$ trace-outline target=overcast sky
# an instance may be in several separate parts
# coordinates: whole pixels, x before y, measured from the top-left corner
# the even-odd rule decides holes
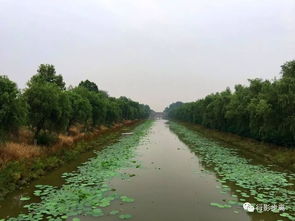
[[[63,75],[67,85],[76,85],[82,80],[88,79],[97,83],[100,89],[108,91],[111,96],[117,97],[123,95],[149,105],[156,111],[161,111],[173,101],[192,101],[205,96],[210,93],[219,91],[239,83],[246,84],[248,78],[272,78],[279,77],[280,65],[289,60],[295,59],[295,0],[289,0],[0,0],[0,74],[5,74],[22,88],[35,72],[39,64],[44,63],[55,64],[58,73]]]

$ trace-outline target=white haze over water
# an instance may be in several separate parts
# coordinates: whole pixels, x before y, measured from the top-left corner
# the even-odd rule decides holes
[[[279,76],[280,67],[284,62],[295,58],[295,0],[176,0],[41,0],[0,0],[0,74],[5,74],[22,88],[35,72],[39,64],[44,63],[55,64],[58,73],[62,74],[68,85],[76,85],[82,80],[88,79],[97,83],[100,89],[108,91],[110,95],[116,97],[124,95],[140,102],[148,104],[156,111],[161,111],[173,101],[192,101],[213,92],[219,91],[239,83],[246,84],[248,78],[264,78],[271,79]]]

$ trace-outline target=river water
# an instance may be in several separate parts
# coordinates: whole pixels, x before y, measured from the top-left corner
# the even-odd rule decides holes
[[[197,156],[183,143],[182,143],[174,133],[169,130],[169,127],[164,120],[157,120],[154,124],[148,136],[149,142],[138,147],[138,159],[144,164],[141,170],[132,169],[125,172],[137,174],[129,181],[116,179],[111,183],[118,191],[136,199],[135,205],[124,205],[126,212],[134,213],[135,220],[148,221],[178,221],[182,220],[187,221],[198,221],[215,220],[238,221],[251,220],[249,216],[241,209],[237,215],[231,210],[216,208],[209,206],[211,202],[219,201],[231,197],[220,193],[216,187],[218,183],[214,174],[204,173],[205,169],[200,163]]]
[[[123,204],[118,201],[113,203],[109,208],[110,210],[120,208],[121,212],[132,214],[133,218],[130,220],[141,221],[213,221],[218,220],[223,221],[247,221],[245,220],[262,221],[277,220],[277,216],[265,215],[257,215],[245,212],[243,208],[219,208],[211,206],[210,203],[215,202],[223,202],[232,198],[231,193],[222,193],[216,187],[220,185],[216,174],[200,162],[198,156],[174,134],[165,120],[157,120],[154,123],[147,136],[143,138],[144,141],[139,145],[136,151],[137,155],[136,160],[141,162],[141,167],[124,169],[120,172],[124,172],[135,175],[129,179],[114,178],[110,182],[110,186],[120,193],[136,199],[134,203]],[[20,208],[14,204],[20,203],[16,199],[14,194],[6,202],[1,204],[0,213],[2,217],[9,215],[15,215],[19,212]],[[79,218],[86,221],[97,220],[110,221],[119,219],[113,216],[95,217],[90,217],[80,216]],[[63,183],[60,177],[61,171],[50,174],[51,185],[54,180],[59,180],[54,184]],[[75,169],[73,164],[65,169],[58,169],[63,172]],[[48,180],[43,178],[39,181],[34,182],[34,185],[40,183],[45,184]],[[28,192],[30,188],[23,190]],[[82,159],[77,164],[81,163]]]

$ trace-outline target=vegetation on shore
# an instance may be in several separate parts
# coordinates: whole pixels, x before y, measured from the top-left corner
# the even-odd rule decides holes
[[[5,76],[0,76],[0,167],[4,165],[11,160],[14,160],[16,155],[23,154],[23,158],[38,155],[44,150],[39,146],[63,146],[59,143],[65,143],[69,144],[78,139],[88,133],[96,130],[102,125],[112,125],[127,120],[146,119],[149,115],[151,110],[148,105],[140,104],[125,97],[115,98],[108,95],[105,91],[99,90],[97,85],[89,80],[83,81],[76,87],[71,86],[66,88],[62,75],[57,75],[53,65],[45,64],[41,64],[35,75],[28,81],[27,86],[24,90],[18,89],[16,84],[10,80]]]
[[[291,147],[295,147],[295,60],[282,64],[281,78],[272,80],[252,79],[249,86],[236,85],[234,93],[228,88],[224,91],[219,93],[211,94],[202,99],[192,102],[187,103],[177,102],[170,105],[165,111],[169,118],[181,121],[198,124],[209,128],[232,133],[237,134],[241,136],[253,138],[260,141]]]
[[[20,186],[41,175],[46,171],[56,167],[73,158],[91,146],[83,142],[95,137],[108,127],[117,126],[121,126],[127,123],[145,119],[149,117],[151,111],[149,106],[141,104],[125,97],[116,98],[108,96],[107,92],[100,90],[96,84],[88,80],[82,81],[75,87],[71,86],[67,88],[62,76],[57,74],[54,66],[47,64],[41,64],[38,69],[36,74],[29,80],[25,89],[20,90],[15,83],[9,80],[7,76],[0,75],[0,197],[2,197]]]
[[[194,130],[206,137],[213,140],[220,141],[226,145],[228,145],[232,148],[239,149],[237,150],[245,156],[252,158],[262,162],[277,165],[281,167],[285,170],[286,169],[295,172],[295,152],[294,148],[287,148],[283,146],[279,146],[272,144],[268,143],[264,143],[251,138],[244,137],[234,134],[204,127],[204,126],[196,124],[179,122],[190,129]]]
[[[135,200],[127,196],[116,193],[114,189],[110,188],[107,182],[115,176],[126,177],[118,171],[122,168],[129,167],[138,168],[138,162],[133,160],[135,153],[135,149],[138,145],[141,139],[147,132],[151,125],[152,121],[147,121],[135,128],[132,135],[123,137],[117,142],[96,153],[96,156],[90,159],[79,167],[78,170],[71,173],[65,173],[61,176],[65,179],[65,184],[59,188],[47,185],[37,185],[34,194],[42,199],[39,203],[29,203],[24,207],[28,209],[28,214],[21,214],[15,218],[7,218],[11,221],[22,220],[65,220],[73,216],[73,220],[80,220],[74,216],[82,215],[98,217],[105,215],[110,215],[117,216],[121,219],[129,219],[133,215],[121,213],[120,208],[108,211],[107,207],[110,206],[113,201],[117,200],[122,203],[131,203]],[[23,196],[21,200],[31,202],[29,197]]]
[[[265,204],[270,205],[276,205],[268,212],[278,214],[278,219],[283,216],[289,220],[295,220],[295,209],[294,194],[295,196],[294,185],[295,177],[293,173],[278,172],[270,169],[266,166],[251,163],[251,160],[241,157],[235,149],[226,148],[218,143],[203,136],[194,131],[191,130],[182,125],[175,122],[170,122],[170,129],[177,134],[179,138],[191,148],[191,150],[197,153],[201,161],[212,169],[218,176],[218,180],[221,185],[217,187],[222,189],[221,193],[230,192],[233,199],[220,203],[213,202],[210,206],[216,206],[220,208],[230,208],[235,209],[240,207],[244,202],[249,202],[253,205]],[[284,205],[284,211],[279,209],[279,205]],[[233,183],[236,188],[229,188]]]
[[[9,193],[25,185],[50,171],[63,165],[80,157],[80,154],[94,149],[102,143],[106,142],[114,138],[115,134],[115,130],[119,129],[126,125],[130,126],[139,121],[127,121],[127,122],[119,124],[109,128],[104,127],[99,130],[97,129],[84,135],[77,136],[78,139],[65,145],[64,141],[50,148],[46,148],[38,146],[33,146],[29,147],[27,146],[13,147],[12,153],[15,157],[14,160],[8,161],[0,170],[0,200],[4,198]],[[103,135],[102,137],[98,135]]]

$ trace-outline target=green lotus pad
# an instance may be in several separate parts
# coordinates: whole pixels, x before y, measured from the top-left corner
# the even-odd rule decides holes
[[[119,214],[119,211],[117,210],[112,210],[110,213],[110,215],[115,215]]]
[[[223,193],[231,191],[234,198],[239,206],[244,202],[248,201],[248,199],[251,195],[251,202],[255,204],[265,204],[272,205],[285,204],[285,211],[279,211],[280,216],[288,218],[290,220],[295,220],[295,203],[294,199],[295,193],[294,188],[290,188],[294,185],[294,174],[273,170],[266,166],[252,163],[250,159],[243,158],[234,148],[226,148],[221,144],[205,137],[197,132],[175,122],[169,122],[170,129],[177,134],[180,139],[189,146],[191,150],[197,154],[201,162],[214,169],[217,176],[220,177],[218,180],[222,186],[221,192]],[[224,205],[215,203],[210,204],[220,208],[224,208]],[[278,211],[269,211],[266,213],[275,213]],[[228,188],[232,186],[233,183],[236,188]],[[235,205],[234,204],[229,202],[229,204]]]
[[[7,219],[7,221],[42,220],[47,220],[54,221],[67,219],[74,216],[71,220],[76,221],[80,220],[77,216],[92,216],[96,217],[104,215],[103,208],[109,206],[115,200],[121,200],[129,203],[134,202],[134,199],[114,193],[113,189],[107,184],[113,177],[122,175],[119,171],[123,168],[130,168],[134,167],[134,158],[136,155],[135,151],[142,139],[147,133],[152,124],[152,121],[146,121],[134,129],[132,135],[122,137],[116,142],[99,151],[95,151],[96,156],[81,164],[76,171],[69,173],[64,173],[62,176],[66,182],[60,187],[55,187],[48,185],[36,185],[37,190],[34,191],[34,195],[40,197],[40,202],[24,205],[24,208],[28,209],[28,214],[21,214],[14,218]],[[132,216],[128,214],[123,214],[119,218],[124,219],[128,219]],[[93,140],[89,145],[99,145],[98,141]],[[30,200],[30,197],[20,197],[22,201]],[[111,213],[115,215],[120,212],[113,210]]]
[[[30,200],[30,197],[21,197],[20,200],[22,201],[26,201]]]
[[[123,214],[118,217],[121,219],[128,219],[132,218],[132,215],[128,214]]]
[[[211,206],[214,206],[220,208],[231,208],[232,206],[228,204],[224,204],[214,203],[210,203]]]
[[[122,202],[125,202],[130,203],[136,201],[132,198],[130,198],[126,196],[121,196],[120,198]]]

